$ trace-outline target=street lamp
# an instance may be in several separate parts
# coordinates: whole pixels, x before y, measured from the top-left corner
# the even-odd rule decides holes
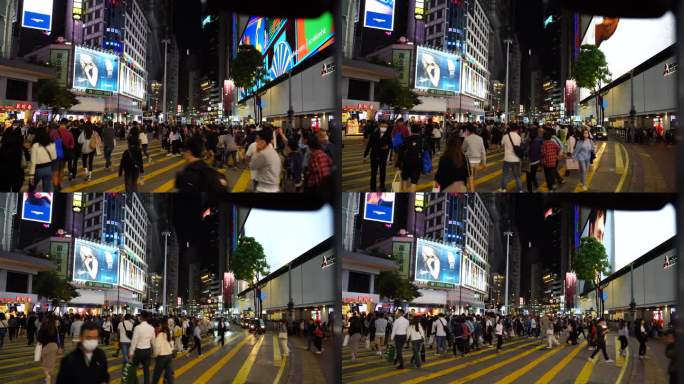
[[[509,289],[509,257],[510,243],[510,239],[513,235],[513,232],[509,230],[509,231],[504,232],[504,237],[505,235],[507,239],[506,254],[506,271],[505,298],[505,302],[504,306],[506,311],[506,315],[508,315]]]
[[[512,39],[508,38],[503,41],[506,45],[506,68],[505,91],[505,123],[508,123],[509,119],[509,104],[508,100],[509,96],[509,66],[510,50],[510,46],[512,43]]]
[[[166,315],[168,314],[167,303],[167,257],[168,241],[168,237],[172,234],[168,230],[162,232],[162,237],[163,235],[165,240],[164,253],[164,261],[163,274],[164,278],[163,291],[163,298],[162,305],[163,309],[163,314]]]

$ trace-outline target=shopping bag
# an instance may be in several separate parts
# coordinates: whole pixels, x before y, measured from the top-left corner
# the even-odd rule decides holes
[[[37,343],[34,350],[34,360],[35,362],[39,362],[41,359],[42,349],[42,345],[41,343]]]
[[[122,369],[122,373],[121,384],[137,384],[137,377],[136,366],[132,362],[128,362],[124,364]]]
[[[566,170],[579,170],[579,163],[577,159],[571,158],[567,158],[566,161]]]
[[[367,337],[365,339],[365,347],[366,349],[370,349],[370,339],[371,338]]]
[[[347,346],[349,344],[349,340],[350,338],[349,334],[345,334],[345,336],[343,342],[343,347]]]
[[[422,170],[424,174],[429,174],[431,173],[433,169],[432,160],[429,151],[425,150],[423,153],[422,160]]]
[[[441,187],[437,182],[433,182],[432,194],[433,193],[439,193],[441,191]]]
[[[279,333],[278,338],[281,339],[287,339],[288,337],[288,336],[287,332],[283,331],[282,331],[280,332]]]
[[[391,363],[393,363],[396,356],[396,348],[394,344],[389,344],[387,347],[387,361]]]
[[[403,144],[403,137],[401,133],[402,132],[397,132],[392,138],[392,147],[393,149],[397,149],[401,147]]]
[[[392,192],[401,192],[401,175],[400,171],[396,171],[395,175],[391,184],[391,188]]]

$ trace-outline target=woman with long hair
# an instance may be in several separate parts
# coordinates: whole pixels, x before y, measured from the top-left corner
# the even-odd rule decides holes
[[[155,325],[157,333],[154,343],[153,353],[153,357],[155,357],[155,365],[153,373],[153,383],[158,383],[163,373],[164,377],[164,383],[169,384],[173,384],[174,380],[174,374],[172,365],[174,346],[174,341],[169,328],[168,321],[164,318],[161,322]]]
[[[468,183],[471,173],[468,161],[463,151],[460,137],[457,135],[452,135],[449,139],[444,153],[440,159],[437,172],[435,176],[435,180],[441,188],[441,192],[468,192]]]
[[[587,191],[586,178],[588,168],[592,160],[592,155],[594,152],[594,144],[592,140],[588,129],[584,128],[581,132],[580,138],[574,146],[573,156],[578,162],[580,167],[581,185],[582,190]]]
[[[420,323],[420,317],[414,316],[411,321],[411,323],[407,331],[407,339],[411,346],[413,353],[411,360],[411,362],[416,368],[420,368],[422,362],[421,353],[423,345],[425,338],[425,334],[423,329]]]
[[[34,190],[40,182],[43,192],[52,192],[52,168],[57,158],[56,148],[45,128],[37,128],[33,144],[30,151],[29,178],[30,189]]]
[[[98,134],[93,129],[92,125],[88,123],[80,134],[78,142],[81,146],[81,157],[87,182],[92,178],[93,161],[98,143]]]
[[[46,383],[51,383],[51,374],[55,366],[58,349],[58,332],[54,315],[50,314],[42,324],[38,332],[38,337],[37,339],[41,346],[41,355],[40,357],[41,365],[45,378]]]

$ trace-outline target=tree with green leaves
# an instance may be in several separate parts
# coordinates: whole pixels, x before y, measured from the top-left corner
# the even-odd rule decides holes
[[[596,108],[598,124],[602,124],[602,106],[600,102],[600,88],[611,81],[611,75],[605,55],[596,45],[582,45],[577,59],[575,63],[573,74],[576,82],[579,87],[589,89],[595,92],[596,100]]]
[[[36,84],[35,92],[36,98],[39,104],[50,108],[51,112],[55,114],[65,111],[78,104],[79,102],[75,94],[63,87],[59,85],[55,79],[40,79]]]
[[[236,279],[247,281],[254,294],[255,311],[260,317],[260,298],[257,294],[256,284],[258,283],[260,276],[266,276],[269,272],[269,268],[262,245],[252,237],[241,237],[230,261],[230,269],[234,274]]]
[[[383,271],[376,277],[375,284],[375,291],[381,296],[390,299],[396,306],[400,306],[402,302],[409,302],[421,296],[418,287],[402,276],[395,270],[390,271]]]
[[[398,79],[382,79],[377,85],[375,91],[375,97],[378,102],[391,108],[394,114],[398,114],[403,111],[407,111],[422,103],[418,95],[409,88],[401,85]]]
[[[594,285],[596,297],[597,312],[602,315],[603,307],[603,299],[600,293],[600,288],[601,274],[609,274],[611,269],[606,251],[604,245],[597,239],[593,237],[582,237],[580,240],[580,247],[573,253],[572,264],[573,268],[577,275],[577,279],[589,281]]]
[[[266,77],[268,72],[264,65],[262,53],[257,50],[253,45],[239,45],[236,57],[230,62],[230,75],[236,86],[243,89],[248,93],[254,89],[254,104],[255,118],[258,124],[260,120],[261,108],[257,101],[258,88],[263,82]]]
[[[75,288],[54,270],[40,272],[33,277],[33,282],[32,287],[34,293],[41,297],[48,299],[53,306],[58,306],[62,303],[67,303],[80,295]]]

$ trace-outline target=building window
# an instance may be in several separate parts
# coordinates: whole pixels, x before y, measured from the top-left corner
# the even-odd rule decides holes
[[[7,271],[6,292],[28,293],[28,281],[29,275],[25,273],[22,273]]]
[[[370,281],[371,275],[364,273],[355,272],[349,271],[348,291],[351,292],[366,293],[370,293]]]

